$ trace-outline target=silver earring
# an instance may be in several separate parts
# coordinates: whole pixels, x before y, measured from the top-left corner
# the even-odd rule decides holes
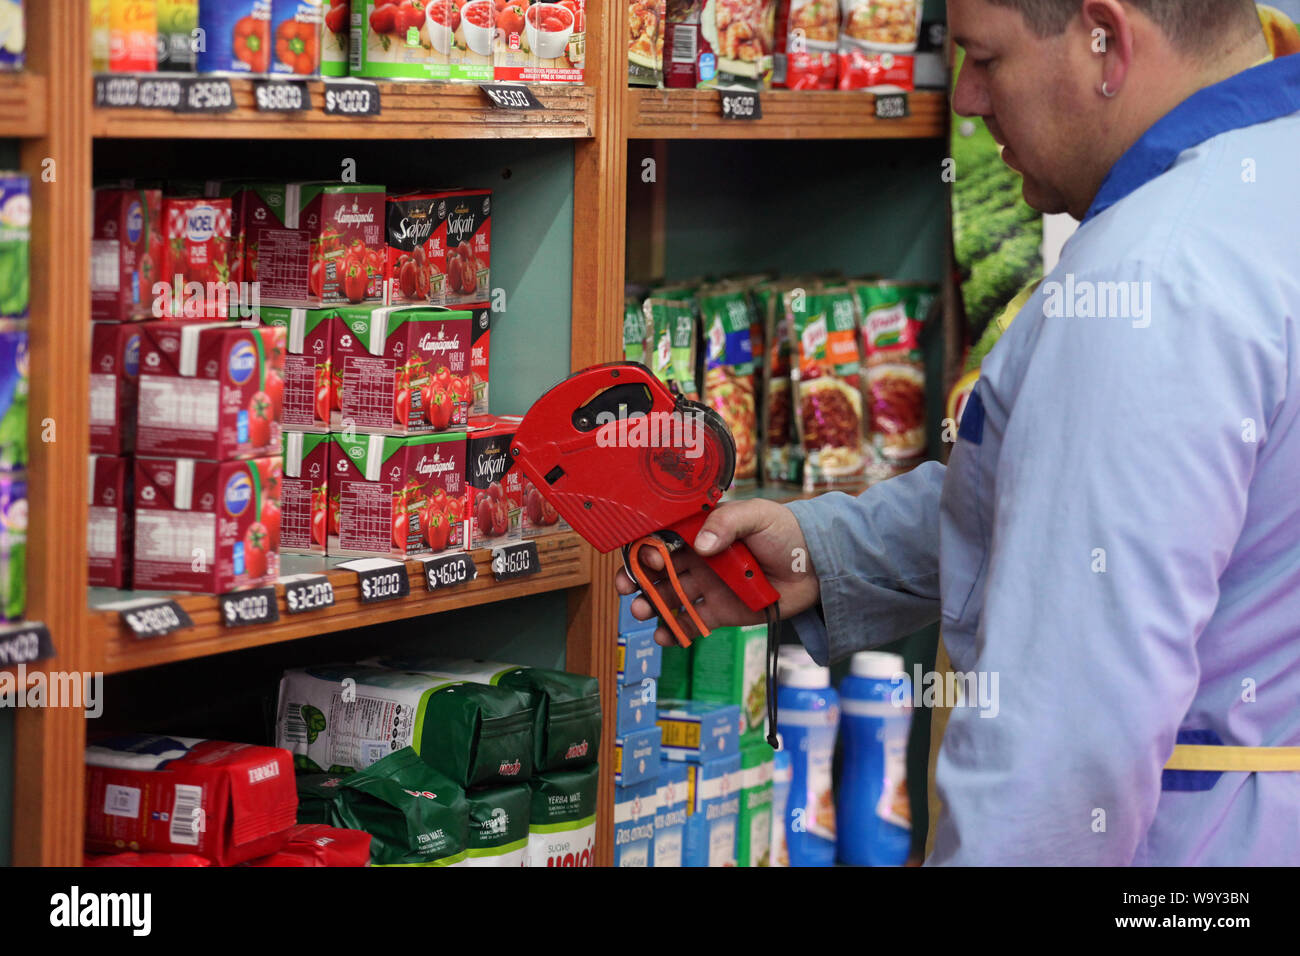
[[[1117,91],[1112,91],[1110,90],[1108,81],[1103,81],[1101,93],[1107,98],[1113,98],[1117,95]]]

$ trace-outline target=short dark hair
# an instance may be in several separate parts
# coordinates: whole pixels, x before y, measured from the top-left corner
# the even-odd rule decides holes
[[[1255,0],[1126,0],[1160,26],[1175,47],[1189,53],[1206,53],[1215,49],[1224,37],[1225,31],[1244,31],[1252,21],[1259,24]],[[1023,15],[1031,28],[1041,37],[1058,36],[1080,9],[1081,0],[989,0],[993,5],[1015,9]]]

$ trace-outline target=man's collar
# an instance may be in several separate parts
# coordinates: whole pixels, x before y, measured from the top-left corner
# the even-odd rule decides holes
[[[1155,123],[1113,166],[1083,221],[1087,222],[1147,183],[1168,171],[1183,152],[1225,132],[1266,122],[1300,111],[1300,54],[1282,58],[1254,67],[1195,93]]]

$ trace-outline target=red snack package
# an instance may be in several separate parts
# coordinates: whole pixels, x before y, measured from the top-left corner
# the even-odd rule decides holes
[[[184,853],[124,852],[122,853],[98,854],[86,853],[83,858],[83,867],[201,867],[212,866],[211,861],[197,855]]]
[[[296,816],[298,802],[291,755],[284,749],[194,738],[133,734],[94,741],[86,749],[86,850],[96,852],[124,850],[195,854],[218,865],[231,865],[272,853],[283,847]]]
[[[114,323],[93,323],[92,340],[90,390],[90,450],[92,454],[114,455],[131,453],[134,449],[135,440],[140,359],[140,326]]]
[[[91,255],[91,319],[98,321],[123,322],[150,317],[154,298],[153,290],[160,264],[162,194],[160,190],[114,189],[95,190]]]
[[[839,0],[781,0],[776,23],[776,48],[773,86],[798,90],[832,90],[836,88],[838,63],[837,46],[839,27]]]
[[[87,549],[89,566],[88,579],[89,586],[123,589],[131,586],[131,561],[133,549],[134,500],[134,466],[131,458],[106,455],[91,455],[90,463],[91,500],[88,517]]]
[[[521,418],[513,416],[484,416],[473,421],[467,439],[466,470],[470,532],[469,547],[474,549],[499,546],[522,539],[523,476],[521,471],[514,469],[509,447]]]
[[[251,862],[247,865],[263,867],[360,867],[369,865],[371,835],[363,831],[333,827],[325,824],[298,824],[289,831],[288,841],[282,850]]]

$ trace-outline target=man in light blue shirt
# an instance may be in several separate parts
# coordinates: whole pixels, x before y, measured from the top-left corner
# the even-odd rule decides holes
[[[902,637],[938,620],[955,670],[999,676],[997,708],[955,707],[938,758],[937,783],[944,807],[929,862],[951,864],[1223,865],[1300,864],[1300,761],[1300,700],[1300,113],[1300,55],[1271,62],[1252,3],[1242,0],[949,0],[950,31],[967,56],[953,99],[956,112],[984,117],[1035,208],[1081,219],[1060,260],[983,364],[947,468],[932,462],[854,498],[838,493],[785,506],[760,501],[725,505],[707,522],[695,548],[709,554],[742,537],[766,569],[810,654],[822,663]],[[709,625],[756,621],[692,553],[677,558],[686,588]],[[1242,760],[1245,770],[1164,770],[1178,744]],[[791,552],[806,548],[813,574],[792,570]]]

